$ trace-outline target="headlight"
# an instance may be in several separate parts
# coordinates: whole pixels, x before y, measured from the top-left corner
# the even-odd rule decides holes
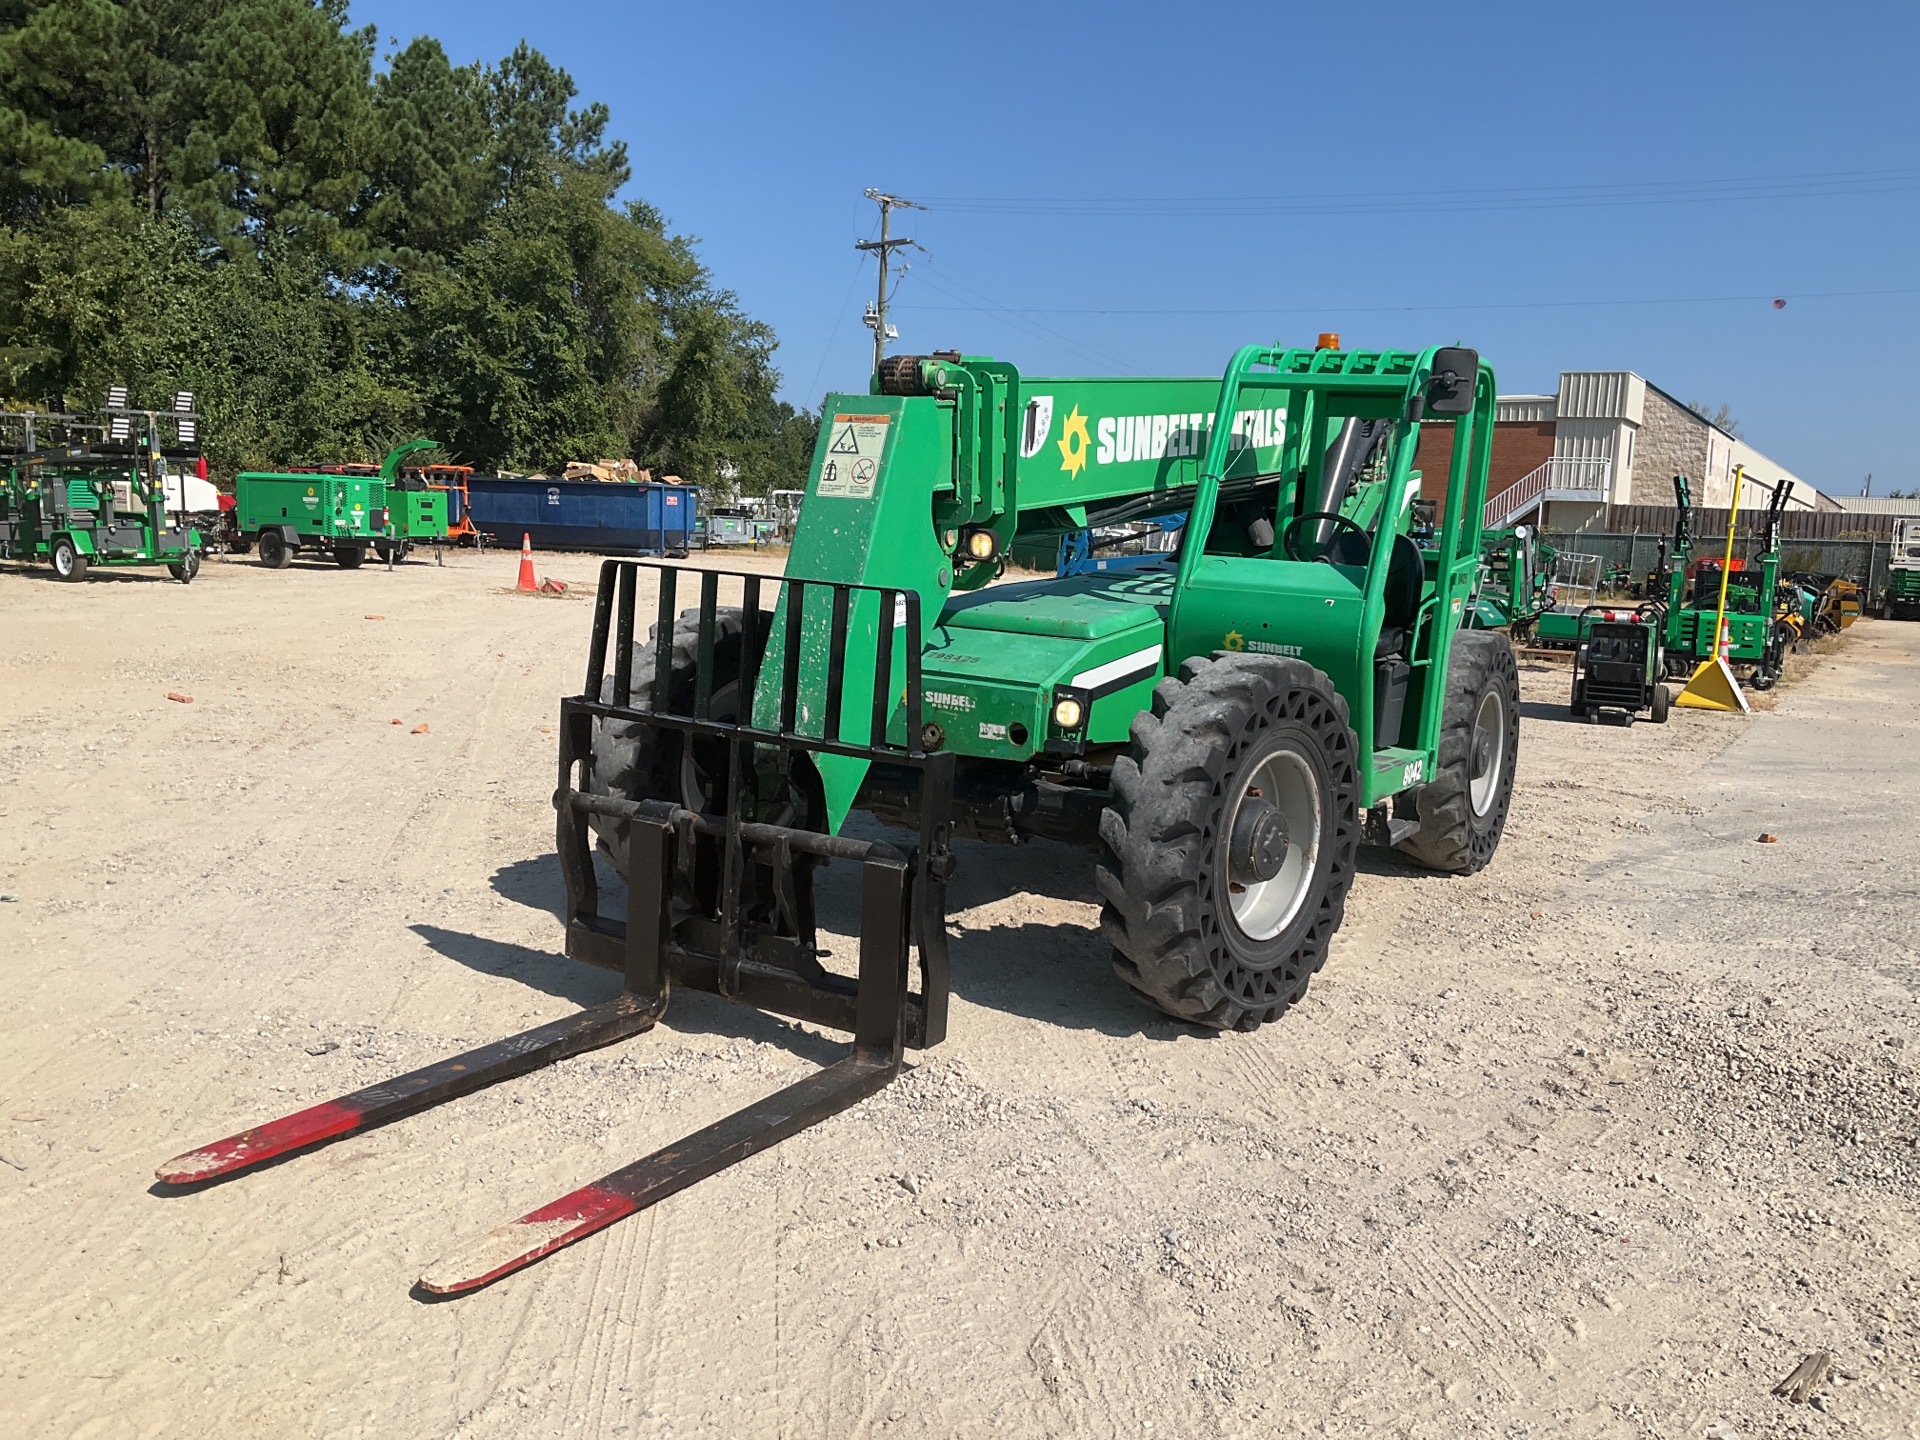
[[[1063,730],[1070,731],[1077,730],[1081,724],[1084,712],[1081,702],[1072,698],[1064,698],[1057,702],[1053,712],[1053,718],[1056,725]]]
[[[999,547],[998,537],[993,531],[985,529],[976,529],[968,532],[965,538],[965,547],[968,554],[973,560],[984,562],[993,560],[997,554]]]

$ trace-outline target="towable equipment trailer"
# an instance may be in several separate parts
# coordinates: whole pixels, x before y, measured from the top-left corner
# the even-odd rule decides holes
[[[998,361],[952,354],[887,359],[866,395],[830,395],[784,578],[608,559],[600,572],[584,686],[561,704],[556,809],[568,955],[625,976],[619,999],[182,1155],[159,1169],[162,1184],[191,1186],[390,1119],[654,1026],[681,985],[852,1034],[847,1054],[818,1073],[517,1220],[427,1269],[420,1287],[444,1295],[484,1285],[872,1095],[948,1027],[947,889],[957,836],[1007,842],[1046,836],[1091,850],[1117,975],[1161,1011],[1208,1028],[1250,1030],[1287,1010],[1325,960],[1365,838],[1439,871],[1472,873],[1493,857],[1508,811],[1518,730],[1517,671],[1506,636],[1460,628],[1477,569],[1496,386],[1474,350],[1347,351],[1242,348],[1220,380],[1033,379]],[[1170,568],[1136,575],[1083,575],[990,587],[1013,541],[1185,511],[1190,517]],[[857,973],[829,971],[816,929],[813,876],[834,860],[860,867]],[[1446,510],[1431,547],[1412,540],[1418,434],[1428,417],[1452,422]],[[595,836],[629,886],[625,917],[606,914],[593,866]],[[856,808],[912,833],[911,843],[841,834]]]
[[[114,386],[96,416],[26,411],[0,412],[0,461],[9,467],[0,484],[0,558],[46,561],[61,581],[84,581],[92,567],[163,566],[181,583],[190,583],[200,570],[203,540],[196,527],[168,509],[168,460],[200,462],[200,421],[191,392],[177,392],[170,410],[146,410],[129,405],[126,387]]]

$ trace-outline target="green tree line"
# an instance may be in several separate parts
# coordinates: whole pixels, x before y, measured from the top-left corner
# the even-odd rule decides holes
[[[453,65],[437,40],[421,36],[376,63],[376,29],[350,28],[344,0],[0,0],[0,395],[23,403],[58,394],[80,407],[118,381],[157,404],[178,388],[196,392],[215,474],[282,463],[377,459],[397,438],[429,433],[457,460],[487,469],[551,470],[568,460],[620,456],[724,490],[731,475],[752,490],[803,483],[818,421],[776,399],[775,336],[709,275],[689,240],[645,202],[618,198],[632,171],[602,103],[578,103],[572,78],[523,42],[495,65]]]

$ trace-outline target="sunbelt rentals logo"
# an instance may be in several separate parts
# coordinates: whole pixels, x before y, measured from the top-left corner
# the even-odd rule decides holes
[[[1044,452],[1050,439],[1060,458],[1059,469],[1077,479],[1088,467],[1202,457],[1210,437],[1213,416],[1202,412],[1163,413],[1096,417],[1087,415],[1077,403],[1060,420],[1058,439],[1053,438],[1056,402],[1052,395],[1029,397],[1022,418],[1019,451],[1022,460],[1033,460]],[[1285,406],[1235,411],[1229,441],[1232,450],[1278,448],[1285,435]]]

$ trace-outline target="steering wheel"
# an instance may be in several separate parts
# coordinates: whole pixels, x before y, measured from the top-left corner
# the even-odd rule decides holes
[[[1282,548],[1290,559],[1301,562],[1313,561],[1332,564],[1331,554],[1335,540],[1340,532],[1351,532],[1369,547],[1372,539],[1364,528],[1339,512],[1306,512],[1290,520],[1282,532]],[[1310,557],[1301,554],[1297,544],[1302,526],[1312,521],[1329,521],[1334,523],[1336,535],[1328,540],[1321,553]]]

